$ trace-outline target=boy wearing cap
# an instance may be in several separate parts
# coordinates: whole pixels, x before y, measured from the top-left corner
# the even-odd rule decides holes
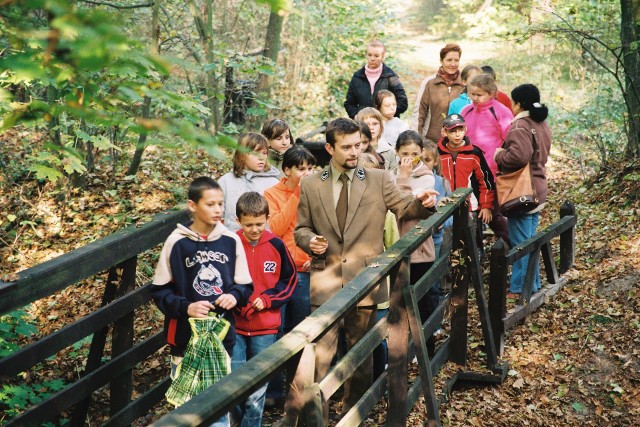
[[[441,133],[442,137],[438,143],[438,150],[441,158],[442,174],[449,182],[453,190],[460,188],[472,188],[473,192],[470,198],[470,211],[484,223],[489,223],[492,218],[492,209],[495,196],[494,178],[482,152],[478,147],[474,146],[466,135],[466,126],[464,118],[458,114],[451,114],[444,119]],[[477,244],[482,244],[480,239]]]

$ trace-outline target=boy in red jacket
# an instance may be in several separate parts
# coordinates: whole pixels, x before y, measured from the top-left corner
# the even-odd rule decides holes
[[[291,297],[297,285],[297,273],[294,261],[282,240],[266,229],[269,208],[266,199],[256,192],[247,192],[239,198],[236,207],[237,220],[241,227],[237,232],[244,247],[249,267],[249,271],[254,284],[254,290],[249,299],[249,303],[234,313],[236,324],[236,340],[231,359],[232,371],[237,369],[248,360],[274,343],[281,323],[281,314],[280,309]],[[240,426],[260,426],[264,405],[267,383],[248,397],[246,401],[237,406],[234,415]]]
[[[495,189],[493,175],[481,150],[472,144],[466,136],[466,124],[464,118],[458,114],[451,114],[443,120],[442,137],[438,144],[438,150],[441,158],[442,174],[450,183],[452,190],[471,187],[473,191],[470,201],[470,211],[487,225],[491,220],[493,203],[495,196]],[[480,239],[478,245],[482,244]]]

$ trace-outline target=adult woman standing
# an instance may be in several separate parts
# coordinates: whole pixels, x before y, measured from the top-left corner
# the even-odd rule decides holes
[[[461,55],[461,47],[456,44],[450,43],[440,50],[440,59],[441,65],[436,75],[427,81],[420,98],[417,129],[419,133],[435,143],[441,138],[442,120],[446,117],[450,102],[458,97],[464,89],[464,85],[460,76],[459,64]]]
[[[517,171],[529,163],[535,188],[539,202],[539,206],[533,210],[517,216],[510,216],[508,221],[509,235],[513,248],[535,234],[539,219],[539,214],[546,204],[548,188],[546,174],[546,164],[550,150],[552,136],[551,131],[546,121],[548,110],[544,104],[540,104],[540,94],[538,88],[532,84],[523,84],[513,89],[511,95],[514,118],[502,147],[496,149],[494,157],[500,172],[507,173]],[[529,255],[513,263],[509,297],[513,298],[518,297],[522,293]],[[539,265],[535,271],[533,291],[537,292],[540,288]]]
[[[368,44],[367,49],[367,64],[363,67],[354,73],[350,82],[344,106],[350,118],[354,118],[359,111],[366,107],[373,107],[375,97],[378,91],[385,89],[391,91],[395,96],[397,103],[397,107],[395,116],[398,117],[407,110],[408,104],[408,100],[404,89],[397,74],[390,68],[383,63],[386,53],[386,48],[382,42],[375,40]]]

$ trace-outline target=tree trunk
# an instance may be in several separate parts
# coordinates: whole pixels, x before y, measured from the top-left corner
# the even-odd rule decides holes
[[[157,55],[159,52],[159,38],[160,34],[159,19],[159,15],[161,0],[155,0],[153,4],[151,30],[151,52]],[[126,172],[126,176],[136,175],[140,165],[142,156],[146,147],[147,134],[144,130],[139,136],[138,142],[132,159]],[[143,103],[142,117],[148,119],[150,115],[151,98],[145,95]]]
[[[622,44],[622,60],[624,65],[625,79],[625,96],[629,115],[628,118],[627,129],[628,143],[626,149],[626,157],[630,159],[636,158],[640,156],[640,46],[640,0],[621,0],[621,31],[620,35]]]
[[[265,40],[263,56],[271,60],[275,64],[277,61],[281,43],[281,35],[284,17],[276,10],[272,9],[269,16],[269,20]],[[257,90],[268,92],[272,83],[272,77],[266,74],[260,74]]]

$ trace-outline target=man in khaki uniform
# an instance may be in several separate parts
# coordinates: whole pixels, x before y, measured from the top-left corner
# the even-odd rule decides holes
[[[428,217],[436,203],[436,192],[430,190],[416,197],[405,194],[396,187],[391,176],[387,171],[358,167],[361,139],[359,125],[351,119],[338,118],[328,124],[326,130],[326,149],[333,158],[323,172],[304,178],[301,183],[300,199],[298,207],[298,223],[294,231],[296,244],[312,256],[310,294],[312,310],[316,309],[334,295],[383,251],[383,232],[386,214],[389,209],[402,219],[423,219]],[[375,324],[376,305],[388,301],[387,287],[380,286],[359,302],[357,308],[348,313],[344,320],[344,325],[347,341],[350,348]],[[372,382],[372,362],[370,356],[355,372],[352,378],[345,383],[343,413],[353,406]],[[321,380],[326,374],[337,348],[338,328],[337,324],[321,338],[316,347],[316,378]],[[328,415],[328,406],[325,405],[325,420]]]

